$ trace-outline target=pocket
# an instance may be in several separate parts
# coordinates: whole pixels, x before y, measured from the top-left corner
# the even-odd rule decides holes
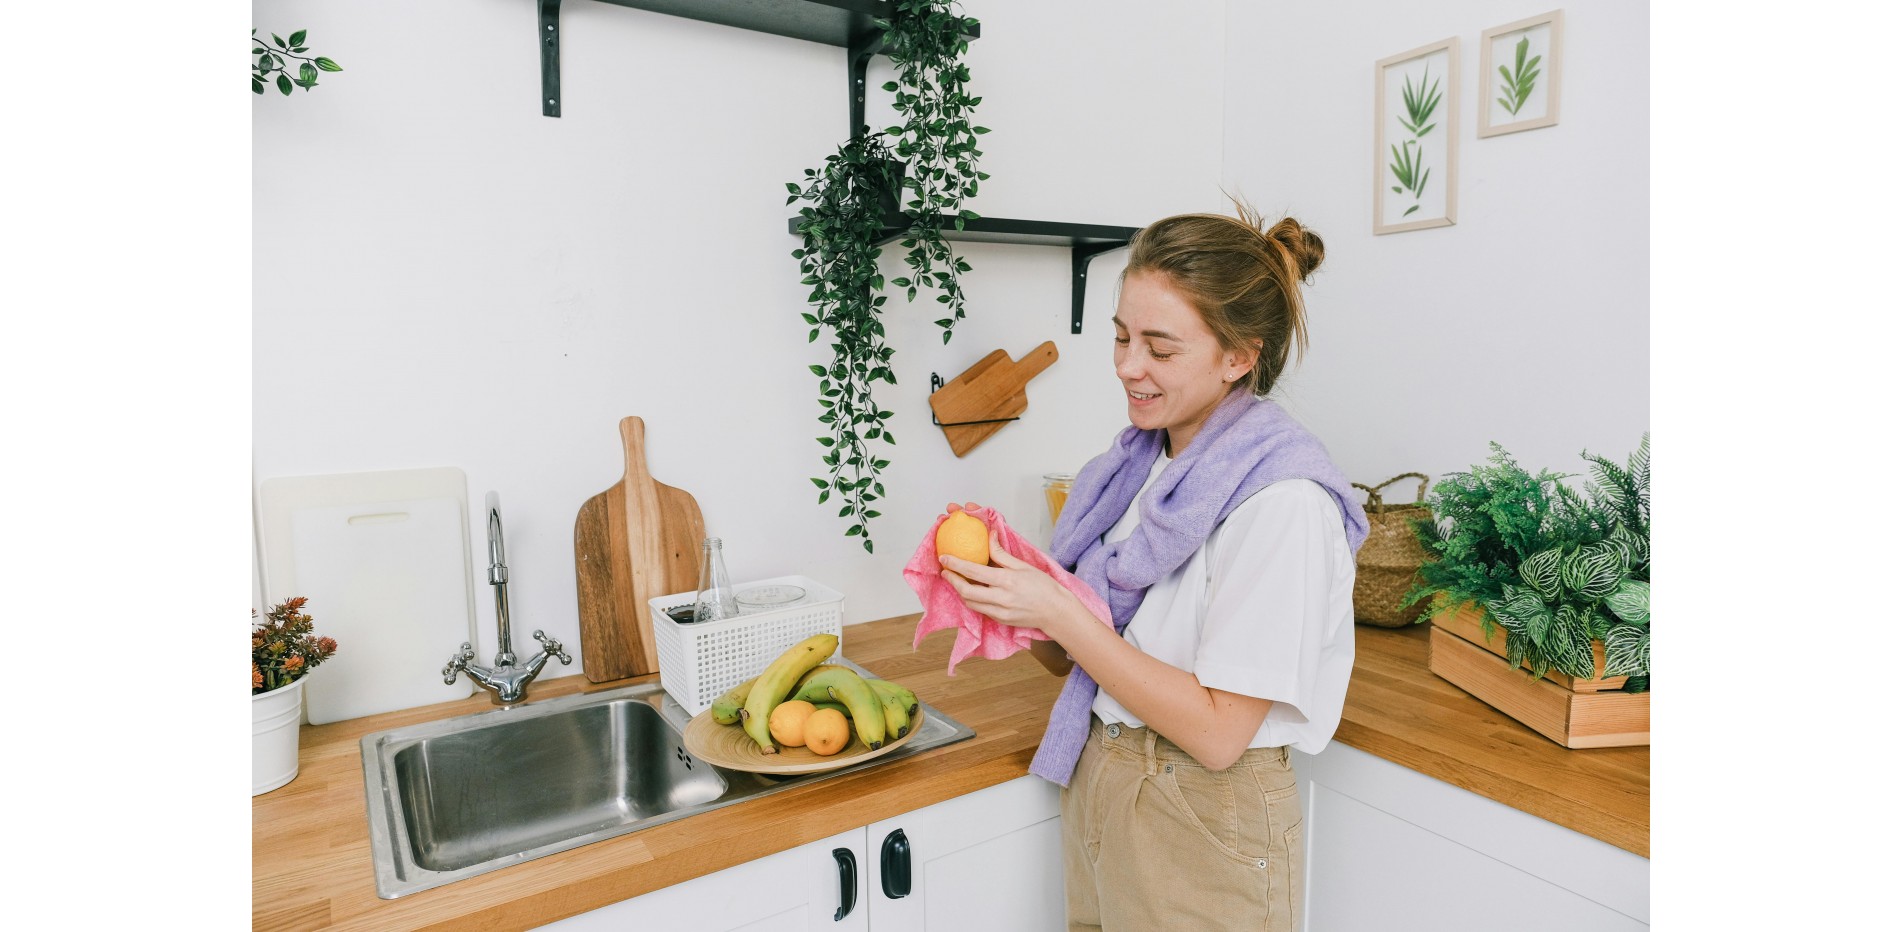
[[[1181,816],[1212,849],[1229,859],[1258,869],[1269,855],[1268,812],[1260,793],[1254,793],[1254,781],[1243,776],[1239,795],[1237,767],[1221,771],[1211,771],[1194,764],[1171,762],[1158,777],[1166,797]]]

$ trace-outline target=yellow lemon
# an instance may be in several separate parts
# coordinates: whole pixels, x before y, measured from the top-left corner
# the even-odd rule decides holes
[[[775,707],[769,716],[769,728],[772,738],[783,746],[794,747],[804,746],[807,740],[805,733],[808,720],[815,710],[815,705],[803,700],[788,700]]]
[[[846,716],[834,709],[827,708],[814,711],[805,721],[805,737],[807,749],[821,756],[829,756],[842,750],[850,742],[851,733]]]
[[[957,511],[950,514],[940,525],[936,533],[935,543],[938,554],[955,556],[982,565],[989,565],[990,555],[987,526],[983,521],[963,511]]]

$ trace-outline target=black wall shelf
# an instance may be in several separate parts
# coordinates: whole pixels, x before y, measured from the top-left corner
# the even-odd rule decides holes
[[[939,225],[947,240],[999,244],[1068,247],[1072,257],[1072,297],[1071,334],[1081,334],[1089,262],[1095,255],[1126,246],[1140,229],[1133,227],[980,217],[966,220],[962,230],[958,230],[950,217],[941,215]],[[884,245],[901,239],[910,223],[904,217],[895,215],[887,219],[885,231],[878,243]],[[799,217],[788,220],[788,232],[798,236]]]
[[[882,50],[883,34],[874,21],[890,17],[893,5],[885,0],[599,0],[621,6],[840,47],[846,50],[849,133],[852,137],[864,133],[865,76],[870,58]],[[1138,228],[980,217],[966,221],[961,231],[950,218],[941,218],[940,227],[949,241],[1068,247],[1072,256],[1072,334],[1080,334],[1089,260],[1098,254],[1127,245]],[[560,117],[560,0],[537,0],[544,116]],[[881,245],[901,239],[910,222],[901,216],[890,217]],[[797,218],[788,221],[789,232],[797,235]],[[968,37],[979,38],[976,26]]]
[[[863,81],[867,60],[882,49],[883,36],[874,21],[889,17],[893,6],[885,0],[602,0],[616,5],[715,24],[826,44],[848,50],[849,98],[856,103],[855,113],[863,114]],[[538,40],[541,44],[542,63],[543,107],[545,116],[560,117],[559,12],[562,0],[538,0]],[[850,131],[858,136],[861,120],[855,120]],[[974,28],[969,37],[976,39],[980,31]]]

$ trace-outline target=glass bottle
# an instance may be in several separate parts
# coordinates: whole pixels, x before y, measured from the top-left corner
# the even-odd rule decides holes
[[[699,622],[719,620],[734,617],[739,614],[734,588],[731,584],[725,564],[721,539],[708,537],[703,542],[697,591],[694,607],[693,622]]]

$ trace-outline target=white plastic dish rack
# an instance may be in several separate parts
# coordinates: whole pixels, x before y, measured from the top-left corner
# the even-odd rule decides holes
[[[843,594],[805,576],[792,575],[739,584],[734,588],[740,592],[772,585],[795,585],[805,590],[805,596],[790,603],[724,620],[684,624],[670,619],[666,610],[694,603],[695,591],[649,599],[663,689],[693,716],[707,709],[726,692],[753,677],[788,648],[815,634],[843,635]]]

